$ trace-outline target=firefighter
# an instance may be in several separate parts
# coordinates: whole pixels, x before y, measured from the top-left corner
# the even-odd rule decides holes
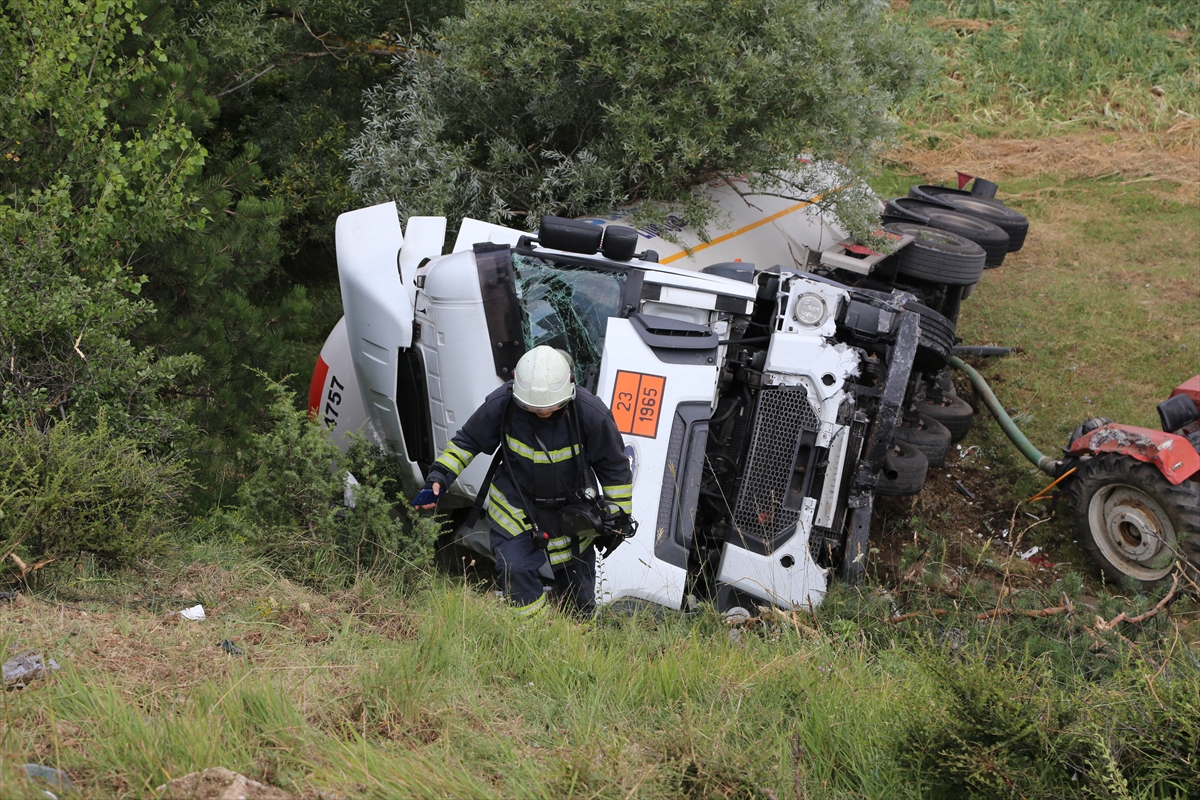
[[[423,492],[413,501],[419,509],[433,509],[437,499],[480,453],[491,453],[502,446],[501,460],[486,491],[491,543],[498,581],[504,593],[524,618],[543,615],[547,603],[541,573],[547,560],[553,572],[555,590],[564,603],[586,615],[594,611],[595,561],[595,535],[577,534],[564,521],[563,509],[585,497],[594,476],[605,499],[627,515],[632,511],[631,467],[610,409],[592,393],[574,384],[570,360],[553,347],[539,346],[528,351],[517,363],[512,380],[490,394],[451,440],[431,467]]]

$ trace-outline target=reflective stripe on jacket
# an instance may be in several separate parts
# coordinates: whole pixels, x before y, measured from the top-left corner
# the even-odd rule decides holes
[[[593,394],[577,386],[575,399],[569,406],[576,419],[580,442],[576,442],[566,412],[558,412],[546,420],[520,408],[514,409],[507,437],[509,465],[496,471],[488,496],[487,513],[495,527],[513,536],[529,529],[531,517],[537,518],[537,508],[530,514],[521,495],[529,500],[570,501],[580,487],[580,449],[603,494],[631,514],[632,478],[629,461],[624,453],[624,443],[607,406]],[[448,487],[479,453],[493,454],[500,443],[505,413],[511,394],[511,381],[490,394],[445,447],[431,468],[429,477]],[[565,558],[551,542],[551,564],[562,563],[571,556],[568,545]],[[512,483],[511,477],[520,483],[520,492]]]

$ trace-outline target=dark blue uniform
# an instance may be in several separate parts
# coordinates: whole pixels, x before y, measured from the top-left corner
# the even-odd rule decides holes
[[[586,475],[593,472],[605,497],[631,514],[632,475],[623,442],[609,409],[593,394],[577,386],[574,401],[545,420],[516,406],[512,411],[506,444],[507,467],[498,469],[489,488],[486,507],[491,525],[491,546],[496,559],[497,578],[506,594],[524,616],[540,615],[546,605],[539,571],[548,556],[561,596],[586,612],[594,606],[595,552],[590,540],[575,543],[563,533],[559,509],[573,501],[581,485],[581,452]],[[493,454],[499,444],[511,393],[511,382],[491,393],[448,444],[431,468],[428,478],[447,488],[479,453]],[[534,546],[529,533],[535,519],[552,538],[545,554]]]

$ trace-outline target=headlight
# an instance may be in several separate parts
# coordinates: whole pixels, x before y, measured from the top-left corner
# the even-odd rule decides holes
[[[826,304],[820,296],[813,294],[804,294],[799,297],[795,304],[793,315],[796,321],[807,326],[817,326],[824,321],[826,314]]]

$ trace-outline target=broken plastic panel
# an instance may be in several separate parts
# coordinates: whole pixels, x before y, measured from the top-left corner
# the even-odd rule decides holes
[[[569,353],[574,361],[574,375],[577,383],[586,386],[589,369],[599,370],[608,318],[619,315],[627,275],[621,272],[598,270],[567,264],[560,264],[535,257],[513,254],[513,264],[522,313],[522,331],[526,350],[543,344],[562,349]]]

